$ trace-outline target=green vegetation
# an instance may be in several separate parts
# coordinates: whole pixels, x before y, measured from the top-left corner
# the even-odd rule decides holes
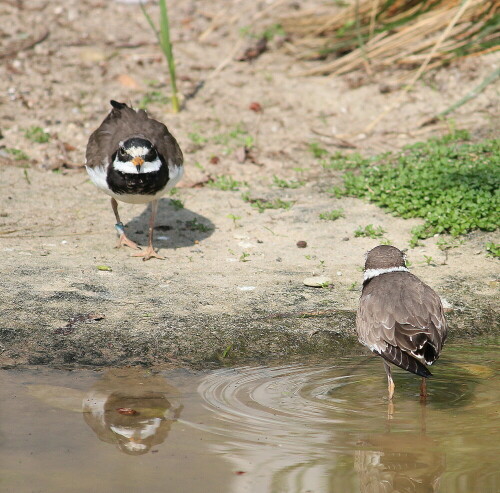
[[[170,204],[176,209],[174,210],[179,210],[184,208],[184,206],[183,202],[179,199],[170,199]]]
[[[239,261],[242,262],[247,262],[249,261],[248,257],[250,256],[250,253],[243,252],[239,258]]]
[[[235,180],[230,176],[226,175],[221,175],[213,179],[208,182],[209,186],[213,188],[225,191],[237,191],[242,184],[243,183]]]
[[[34,142],[41,143],[45,143],[49,141],[50,137],[50,135],[44,131],[41,127],[37,126],[32,126],[27,129],[26,128],[25,134],[24,134],[26,138]]]
[[[153,103],[162,104],[168,104],[169,98],[163,94],[159,91],[151,91],[144,94],[138,105],[140,109],[144,109],[147,110],[148,106]]]
[[[254,140],[252,136],[248,134],[247,130],[242,127],[239,123],[233,130],[219,134],[213,136],[211,140],[216,144],[220,144],[226,146],[233,145],[237,145],[244,146],[249,148],[253,146]]]
[[[488,242],[486,245],[486,249],[488,252],[488,256],[494,257],[495,258],[500,259],[500,244],[492,242]]]
[[[333,221],[341,217],[344,217],[344,210],[342,209],[335,209],[328,212],[320,213],[319,216],[320,219],[325,220]]]
[[[189,229],[193,231],[206,232],[208,232],[212,230],[212,228],[202,223],[198,222],[196,218],[191,219],[193,220],[187,221],[185,222],[185,226]]]
[[[313,156],[315,158],[319,159],[329,155],[329,152],[325,149],[321,147],[318,143],[314,142],[309,144],[309,149]]]
[[[5,148],[5,151],[13,156],[14,160],[20,161],[21,160],[28,160],[30,159],[28,155],[23,151],[19,149],[15,148]]]
[[[357,168],[367,166],[373,161],[373,158],[367,158],[358,153],[343,153],[338,151],[332,154],[324,148],[322,148],[318,143],[314,142],[309,144],[309,148],[314,158],[319,159],[322,167],[326,169],[343,170]],[[381,155],[377,158],[380,159]]]
[[[174,59],[170,37],[170,30],[166,0],[158,0],[160,11],[160,28],[158,30],[144,7],[143,3],[140,3],[142,11],[145,17],[157,38],[162,51],[167,61],[172,91],[171,99],[173,112],[176,113],[180,110],[176,80],[175,61]]]
[[[305,181],[295,180],[287,180],[281,179],[275,175],[273,175],[273,185],[283,189],[287,188],[291,189],[295,189],[300,187],[304,185]]]
[[[268,209],[283,209],[287,210],[291,208],[294,202],[290,201],[285,201],[279,198],[272,200],[267,200],[256,198],[252,198],[249,193],[242,194],[242,199],[253,207],[257,209],[261,213]]]
[[[369,165],[372,161],[372,159],[363,157],[360,153],[353,153],[347,154],[339,151],[332,155],[328,155],[328,159],[322,159],[321,165],[326,169],[343,170],[363,167]]]
[[[368,237],[373,239],[382,237],[386,231],[380,226],[374,227],[371,223],[364,227],[364,228],[360,226],[355,230],[354,235],[356,237]]]
[[[237,221],[242,219],[242,217],[241,216],[237,216],[233,214],[229,214],[225,217],[227,217],[233,221],[233,225],[236,227],[237,227],[241,226],[237,224]]]
[[[207,143],[209,139],[203,136],[198,133],[194,132],[190,133],[189,132],[188,136],[194,144],[201,146]]]
[[[424,262],[428,265],[434,264],[434,260],[432,256],[430,256],[424,255]]]
[[[336,190],[339,194],[365,198],[403,218],[419,217],[425,220],[425,224],[413,229],[411,244],[416,245],[419,239],[427,238],[437,233],[448,233],[455,236],[477,229],[492,231],[499,227],[500,219],[500,140],[487,140],[477,143],[462,142],[469,138],[467,132],[458,131],[444,137],[408,146],[398,153],[379,156],[371,160],[372,166],[363,165],[358,172],[347,172],[344,177],[345,191]]]
[[[267,27],[263,32],[257,33],[252,33],[252,29],[251,26],[245,26],[240,28],[239,32],[242,37],[248,37],[252,38],[259,39],[265,38],[267,41],[271,41],[275,36],[285,36],[285,32],[281,24],[277,23]]]

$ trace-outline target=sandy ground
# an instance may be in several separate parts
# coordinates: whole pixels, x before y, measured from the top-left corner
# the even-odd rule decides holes
[[[0,31],[0,110],[1,146],[23,150],[30,158],[14,162],[0,147],[0,345],[0,364],[103,365],[175,363],[239,362],[254,358],[267,359],[314,352],[328,354],[351,343],[364,253],[378,243],[377,239],[354,238],[354,229],[371,223],[387,230],[385,237],[401,249],[407,247],[411,229],[420,222],[401,220],[357,199],[333,199],[325,190],[342,181],[338,172],[324,171],[308,150],[308,143],[318,142],[332,152],[340,149],[339,134],[360,153],[374,154],[449,131],[450,125],[468,129],[476,140],[498,133],[498,87],[492,86],[453,114],[453,122],[420,128],[417,123],[454,102],[484,79],[500,62],[498,54],[465,60],[427,75],[400,106],[366,135],[362,129],[400,94],[380,92],[381,84],[390,84],[398,74],[382,73],[353,89],[352,78],[294,77],[300,66],[275,39],[266,53],[250,63],[234,61],[252,41],[241,36],[241,28],[249,25],[258,33],[294,8],[294,2],[282,2],[273,10],[270,3],[191,1],[171,9],[172,27],[181,93],[190,94],[202,79],[205,84],[177,116],[159,101],[147,104],[149,113],[165,122],[178,140],[185,154],[186,176],[174,198],[185,206],[178,210],[168,197],[161,201],[154,243],[168,259],[145,262],[130,256],[130,250],[113,248],[116,241],[109,199],[91,184],[81,166],[88,137],[109,110],[109,98],[137,105],[152,91],[165,93],[166,66],[138,6],[112,2],[70,0],[63,3],[53,1],[3,2],[0,11],[3,21]],[[485,256],[484,243],[499,239],[497,234],[472,233],[445,258],[433,237],[408,253],[415,273],[436,289],[450,304],[451,337],[498,331],[498,262]],[[149,212],[144,206],[121,205],[120,212],[131,238],[145,245]],[[246,191],[253,197],[292,201],[291,208],[259,212],[241,197]],[[244,183],[237,192],[192,185],[226,174]],[[25,130],[38,125],[51,135],[48,143],[35,143],[25,137]],[[305,287],[303,279],[319,274],[331,278],[328,288]],[[281,189],[273,184],[273,176],[305,182],[298,189]],[[342,207],[346,216],[335,221],[321,221],[319,213]],[[243,146],[252,139],[252,154],[243,159]],[[15,51],[28,40],[41,40],[32,47]],[[249,110],[251,102],[259,102],[263,112]],[[306,249],[295,246],[299,240],[308,242]],[[434,258],[429,266],[424,255]]]

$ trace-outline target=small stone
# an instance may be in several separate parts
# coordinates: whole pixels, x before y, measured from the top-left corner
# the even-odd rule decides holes
[[[303,280],[303,284],[310,287],[320,287],[327,286],[332,283],[332,279],[326,276],[316,276],[308,278],[307,278]]]
[[[349,237],[344,237],[343,236],[342,241],[349,241]]]
[[[297,242],[296,245],[299,248],[306,248],[307,246],[307,242],[303,240],[301,240]]]

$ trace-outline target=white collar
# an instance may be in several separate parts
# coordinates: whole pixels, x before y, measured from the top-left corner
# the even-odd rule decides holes
[[[409,272],[408,268],[407,268],[403,266],[398,266],[400,267],[395,267],[383,269],[367,269],[364,273],[364,281],[366,281],[382,274],[400,271]]]

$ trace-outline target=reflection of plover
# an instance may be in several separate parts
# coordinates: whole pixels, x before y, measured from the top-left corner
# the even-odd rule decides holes
[[[144,110],[136,111],[122,103],[111,101],[112,110],[99,127],[90,137],[86,152],[86,168],[91,179],[97,187],[112,197],[111,204],[117,221],[116,228],[120,238],[117,246],[125,245],[135,249],[140,249],[137,245],[126,237],[123,225],[119,217],[117,200],[129,203],[152,203],[149,231],[149,241],[148,248],[133,256],[142,256],[145,261],[153,257],[162,258],[154,250],[152,244],[154,223],[157,209],[158,199],[176,185],[183,173],[183,155],[175,139],[169,132],[165,125],[149,117]]]
[[[364,280],[356,321],[358,337],[361,343],[383,358],[388,379],[389,399],[393,398],[394,386],[388,361],[412,373],[422,376],[421,396],[426,397],[426,378],[432,375],[425,365],[431,365],[438,357],[447,336],[447,328],[441,301],[438,295],[429,287],[406,269],[404,253],[394,247],[385,245],[374,247],[366,256]]]

